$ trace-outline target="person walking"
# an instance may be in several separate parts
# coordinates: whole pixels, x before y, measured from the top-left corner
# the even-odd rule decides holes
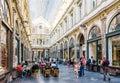
[[[109,64],[110,64],[108,59],[104,56],[102,62],[103,70],[104,76],[103,80],[106,81],[106,75],[108,75],[108,79],[110,82],[111,78],[110,80],[109,69]]]
[[[86,64],[86,60],[83,55],[80,59],[80,67],[79,76],[84,76],[85,75],[84,70]]]
[[[75,62],[74,67],[74,72],[77,78],[78,78],[78,72],[80,67],[79,62]]]

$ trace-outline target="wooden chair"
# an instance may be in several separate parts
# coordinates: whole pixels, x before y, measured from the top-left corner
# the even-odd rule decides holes
[[[35,69],[37,70],[34,70],[33,75],[36,79],[37,78],[39,73],[39,69]]]
[[[49,68],[45,68],[44,71],[43,75],[44,73],[44,77],[47,77],[48,76],[49,78],[51,69]]]

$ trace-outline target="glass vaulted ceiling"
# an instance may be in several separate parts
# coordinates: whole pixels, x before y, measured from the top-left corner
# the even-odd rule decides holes
[[[43,16],[41,17],[45,19],[51,24],[53,20],[56,13],[57,11],[58,13],[58,10],[63,0],[29,0],[30,12],[31,16],[31,20],[33,20],[37,19],[41,16]]]

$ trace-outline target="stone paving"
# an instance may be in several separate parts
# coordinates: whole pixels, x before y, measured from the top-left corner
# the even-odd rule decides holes
[[[76,77],[73,71],[73,70],[72,66],[71,68],[66,67],[68,66],[60,65],[59,68],[60,68],[60,72],[59,77],[53,77],[51,76],[47,78],[44,78],[42,74],[39,74],[37,78],[30,77],[18,78],[11,82],[12,83],[120,83],[120,77],[117,77],[111,76],[111,81],[109,82],[108,80],[104,81],[103,80],[103,74],[98,73],[94,72],[91,72],[85,71],[85,76],[77,78]]]

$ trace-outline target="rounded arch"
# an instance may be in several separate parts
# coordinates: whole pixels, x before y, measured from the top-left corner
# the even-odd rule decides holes
[[[74,47],[74,38],[72,36],[69,41],[69,47]]]
[[[63,48],[63,43],[60,43],[60,50],[64,49]]]
[[[61,43],[60,46],[60,59],[63,60],[63,43]]]
[[[4,6],[6,2],[7,8],[7,12],[5,13],[9,14],[8,21],[8,22],[11,26],[12,22],[11,24],[12,19],[12,15],[11,12],[12,14],[11,7],[11,2],[8,0],[4,0],[4,4],[3,2]],[[8,15],[7,14],[7,16],[8,16]]]
[[[77,42],[80,42],[81,38],[81,36],[84,40],[85,43],[85,35],[84,34],[80,32],[77,36]]]
[[[66,40],[64,43],[64,49],[67,49],[68,45],[68,42]]]
[[[118,9],[111,11],[107,17],[106,22],[106,35],[108,32],[109,26],[111,22],[116,15],[120,13],[120,10]]]
[[[120,17],[120,13],[115,14],[113,17],[112,17],[110,21],[107,29],[107,33],[113,32],[117,30],[120,30],[120,19],[119,21]]]
[[[96,25],[95,25],[91,27],[88,33],[88,39],[90,39],[98,37],[101,35],[101,31],[99,27]]]

